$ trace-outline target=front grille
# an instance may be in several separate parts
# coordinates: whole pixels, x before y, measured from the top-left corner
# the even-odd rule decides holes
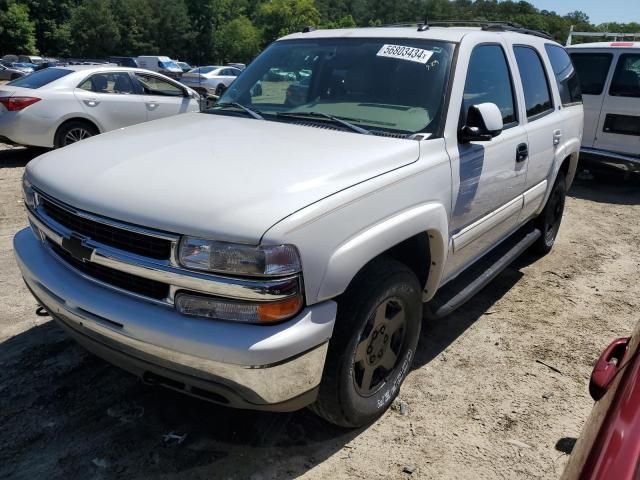
[[[169,259],[171,254],[171,241],[127,230],[102,223],[79,216],[42,197],[40,203],[49,217],[72,231],[88,237],[95,241],[132,253],[156,259],[165,260]]]
[[[63,260],[81,272],[91,277],[108,284],[137,294],[158,300],[163,300],[169,296],[169,285],[159,282],[153,280],[147,279],[89,262],[83,262],[74,258],[65,250],[53,242],[48,242],[54,252],[60,256]]]

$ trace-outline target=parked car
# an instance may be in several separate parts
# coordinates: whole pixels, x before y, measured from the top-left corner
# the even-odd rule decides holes
[[[579,438],[574,447],[562,477],[563,480],[611,480],[637,480],[640,462],[640,322],[630,337],[616,339],[605,349],[595,364],[591,377],[589,387],[590,394],[596,402]]]
[[[161,120],[102,135],[28,162],[22,183],[31,227],[15,235],[14,250],[26,284],[51,316],[86,348],[150,382],[231,407],[284,411],[308,407],[330,422],[347,427],[362,426],[379,417],[393,402],[414,361],[426,302],[431,317],[442,317],[462,305],[529,247],[542,255],[551,251],[560,227],[566,194],[575,174],[584,115],[577,92],[568,88],[574,76],[557,76],[555,64],[570,62],[563,48],[546,35],[497,23],[491,29],[402,27],[329,30],[293,34],[271,43],[207,112]],[[286,105],[286,84],[263,84],[263,95],[252,97],[255,86],[272,70],[286,64],[290,72],[312,71],[306,104]]]
[[[69,66],[38,71],[0,87],[0,136],[8,143],[46,147],[62,147],[97,134],[135,124],[182,113],[199,111],[199,97],[196,92],[162,75],[139,69],[102,66]]]
[[[19,55],[17,58],[17,62],[20,63],[27,63],[37,65],[39,65],[44,62],[44,61],[43,57],[31,55]]]
[[[246,64],[242,63],[228,63],[227,66],[236,68],[242,71],[245,69],[246,69]]]
[[[194,67],[191,66],[187,63],[178,61],[177,64],[179,66],[183,73],[185,73],[193,69]]]
[[[14,80],[23,76],[27,73],[21,69],[12,67],[8,67],[0,63],[0,80]]]
[[[241,72],[239,69],[233,67],[213,66],[205,66],[193,69],[182,75],[181,82],[189,86],[200,93],[205,94],[211,94],[219,96],[226,90]]]
[[[612,168],[628,172],[640,173],[640,42],[598,42],[575,45],[568,48],[579,75],[584,102],[585,116],[584,134],[581,150],[580,162],[590,169]]]
[[[165,56],[139,56],[136,60],[140,68],[163,74],[171,78],[177,79],[182,76],[182,70],[176,63],[176,62]]]
[[[117,65],[125,67],[138,68],[139,66],[135,57],[110,56],[109,58],[109,62]]]
[[[35,70],[34,66],[33,64],[25,63],[11,63],[13,64],[5,65],[5,66],[19,70],[26,74],[31,73]]]

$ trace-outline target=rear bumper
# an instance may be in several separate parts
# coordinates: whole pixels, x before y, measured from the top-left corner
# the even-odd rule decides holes
[[[629,155],[615,152],[590,148],[586,147],[582,147],[580,151],[580,161],[581,165],[593,168],[603,168],[621,170],[619,171],[634,173],[640,173],[640,156]]]
[[[237,324],[189,317],[178,314],[175,310],[124,295],[86,279],[58,260],[29,230],[25,229],[17,234],[14,240],[14,251],[25,281],[36,298],[73,337],[90,351],[110,362],[141,377],[145,380],[219,403],[239,408],[287,411],[299,409],[313,401],[322,375],[327,348],[335,320],[336,304],[331,301],[307,308],[296,317],[282,324],[271,326]]]

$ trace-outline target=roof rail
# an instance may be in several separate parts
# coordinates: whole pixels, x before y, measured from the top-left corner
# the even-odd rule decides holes
[[[444,27],[465,26],[471,26],[480,27],[483,31],[503,32],[507,31],[537,36],[545,39],[554,40],[549,33],[526,28],[519,24],[513,22],[505,21],[466,20],[444,20],[430,21],[426,18],[423,22],[399,23],[379,25],[382,27],[417,27],[418,31],[426,31],[432,26]]]
[[[636,33],[625,33],[603,32],[576,32],[572,29],[575,27],[571,25],[569,35],[566,42],[566,46],[572,45],[573,37],[604,37],[605,42],[607,38],[612,38],[613,41],[618,41],[629,40],[636,41],[636,39],[640,39],[640,32]]]

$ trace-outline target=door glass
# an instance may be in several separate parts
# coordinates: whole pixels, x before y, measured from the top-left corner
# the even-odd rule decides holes
[[[609,95],[616,96],[640,98],[640,54],[620,54],[609,92]]]
[[[527,118],[530,119],[540,116],[553,110],[553,104],[551,100],[551,95],[547,79],[542,62],[539,55],[536,50],[530,47],[516,46],[514,51],[523,86],[526,106]]]
[[[176,97],[180,97],[184,96],[184,92],[182,88],[153,75],[140,74],[136,73],[135,76],[141,85],[145,95],[171,96]]]
[[[505,54],[501,46],[497,45],[480,45],[473,50],[469,63],[463,99],[463,124],[466,119],[466,115],[470,106],[488,102],[496,104],[502,113],[505,129],[516,124],[515,105],[511,77]]]
[[[612,55],[608,53],[571,53],[570,55],[577,72],[583,94],[594,95],[599,95],[602,93],[606,79],[612,60]]]
[[[545,48],[552,66],[559,90],[561,101],[563,106],[567,106],[582,103],[582,99],[578,77],[570,57],[562,47],[550,44],[545,44]]]
[[[134,93],[133,85],[128,73],[110,73],[106,72],[93,75],[82,83],[78,88],[97,93],[120,94],[130,94]]]

